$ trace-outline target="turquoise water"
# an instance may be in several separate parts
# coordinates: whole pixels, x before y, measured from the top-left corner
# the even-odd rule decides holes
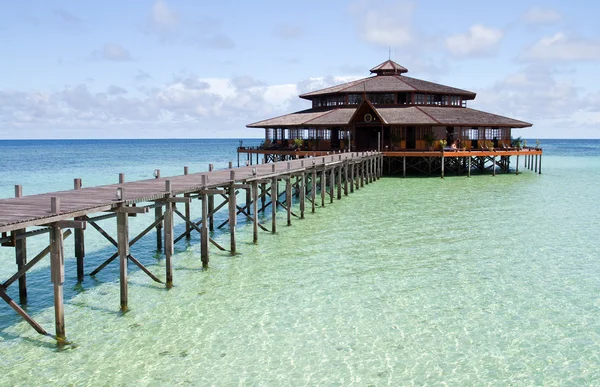
[[[435,178],[384,178],[300,220],[292,219],[292,227],[285,227],[285,214],[281,213],[277,236],[261,232],[258,245],[252,245],[252,226],[240,221],[237,234],[239,255],[233,256],[212,248],[209,270],[202,270],[197,236],[176,246],[174,288],[167,290],[130,265],[129,313],[119,314],[118,268],[113,264],[94,278],[87,277],[81,285],[76,284],[75,261],[68,258],[65,291],[67,336],[73,343],[61,349],[50,339],[38,335],[6,306],[0,304],[0,385],[298,385],[594,385],[600,383],[600,299],[600,249],[597,242],[600,218],[596,200],[600,195],[600,141],[544,141],[543,175],[533,174]],[[205,170],[209,161],[222,166],[235,158],[236,141],[172,140],[136,143],[137,147],[90,142],[86,146],[95,154],[86,159],[80,143],[60,142],[60,162],[47,154],[57,144],[15,145],[7,152],[6,142],[0,142],[4,163],[12,157],[24,165],[21,172],[5,174],[0,187],[0,197],[11,197],[14,183],[37,182],[24,193],[43,192],[45,183],[56,189],[71,188],[73,176],[98,184],[114,183],[120,171],[137,178],[148,178],[156,167],[176,175],[188,164],[191,171]],[[29,275],[30,295],[29,312],[48,330],[53,331],[52,291],[47,267],[42,264]],[[136,244],[131,252],[164,279],[164,259],[153,250],[154,234]],[[87,273],[114,252],[104,240],[87,231]],[[0,248],[1,279],[14,273],[13,250]],[[132,229],[143,229],[151,220],[140,216],[132,219]],[[28,245],[32,254],[48,241],[42,236]],[[228,234],[218,231],[212,237],[227,246]],[[59,171],[49,176],[48,164],[60,164]],[[114,233],[114,220],[103,221],[103,226]],[[66,243],[66,257],[72,256],[71,240]],[[23,160],[32,148],[37,154]]]

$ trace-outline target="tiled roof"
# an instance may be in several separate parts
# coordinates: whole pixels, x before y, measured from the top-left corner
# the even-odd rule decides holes
[[[370,70],[371,73],[379,73],[377,74],[386,73],[405,73],[409,71],[406,68],[391,60],[388,60],[375,67]]]
[[[469,91],[422,80],[401,75],[378,75],[371,77],[362,79],[331,87],[307,93],[300,95],[301,98],[310,99],[314,97],[328,94],[343,93],[360,93],[364,92],[368,93],[379,92],[401,92],[420,91],[428,93],[439,93],[461,95],[467,99],[474,99],[476,94]]]
[[[376,111],[383,119],[385,125],[440,125],[474,127],[503,127],[520,128],[532,126],[529,123],[494,114],[468,108],[456,107],[421,106],[386,107],[375,107]],[[261,121],[246,126],[252,128],[273,128],[284,127],[343,126],[348,125],[357,108],[333,108],[309,109]]]

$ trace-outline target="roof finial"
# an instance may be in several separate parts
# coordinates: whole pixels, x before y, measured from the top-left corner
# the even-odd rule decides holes
[[[388,46],[388,59],[391,60],[391,46]]]

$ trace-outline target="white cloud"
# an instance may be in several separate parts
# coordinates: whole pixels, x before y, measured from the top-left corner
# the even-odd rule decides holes
[[[179,14],[168,6],[167,2],[163,0],[157,0],[154,4],[152,8],[151,17],[150,22],[155,26],[166,27],[170,27],[176,25],[179,21]]]
[[[504,34],[501,30],[485,26],[481,24],[477,24],[470,27],[467,33],[453,35],[446,39],[446,47],[453,55],[463,57],[487,55],[500,41],[503,38]]]
[[[563,32],[559,32],[554,35],[549,37],[545,37],[527,49],[521,54],[520,58],[524,60],[539,61],[575,61],[584,60],[593,61],[600,60],[600,40],[593,41],[575,37],[567,37]]]
[[[382,46],[403,47],[412,44],[414,40],[412,30],[412,15],[415,8],[413,2],[401,2],[393,5],[388,3],[381,7],[373,6],[372,8],[361,7],[356,7],[355,12],[364,15],[362,20],[361,33],[364,39],[369,42]]]
[[[122,46],[118,44],[110,43],[106,43],[100,50],[96,50],[92,53],[92,57],[97,60],[120,61],[131,61],[132,59],[128,50]]]
[[[528,10],[523,16],[524,21],[530,24],[547,24],[557,22],[562,19],[562,14],[555,10],[550,8],[546,8],[535,6]]]

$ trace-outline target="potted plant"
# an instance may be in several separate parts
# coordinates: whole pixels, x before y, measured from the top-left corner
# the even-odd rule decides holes
[[[447,144],[447,140],[443,139],[439,140],[439,143],[442,151],[444,150]]]
[[[485,143],[486,148],[491,151],[495,150],[494,149],[493,142],[490,140],[486,140]]]
[[[431,133],[425,133],[423,136],[424,141],[425,141],[429,150],[433,150],[433,146],[435,139],[436,141],[436,137],[433,133],[429,132]]]
[[[296,150],[300,150],[302,148],[303,144],[303,140],[300,138],[295,138],[294,141],[294,145],[296,149]]]
[[[535,149],[537,149],[535,150],[540,149],[540,142],[539,140],[540,139],[536,140],[535,145]]]

